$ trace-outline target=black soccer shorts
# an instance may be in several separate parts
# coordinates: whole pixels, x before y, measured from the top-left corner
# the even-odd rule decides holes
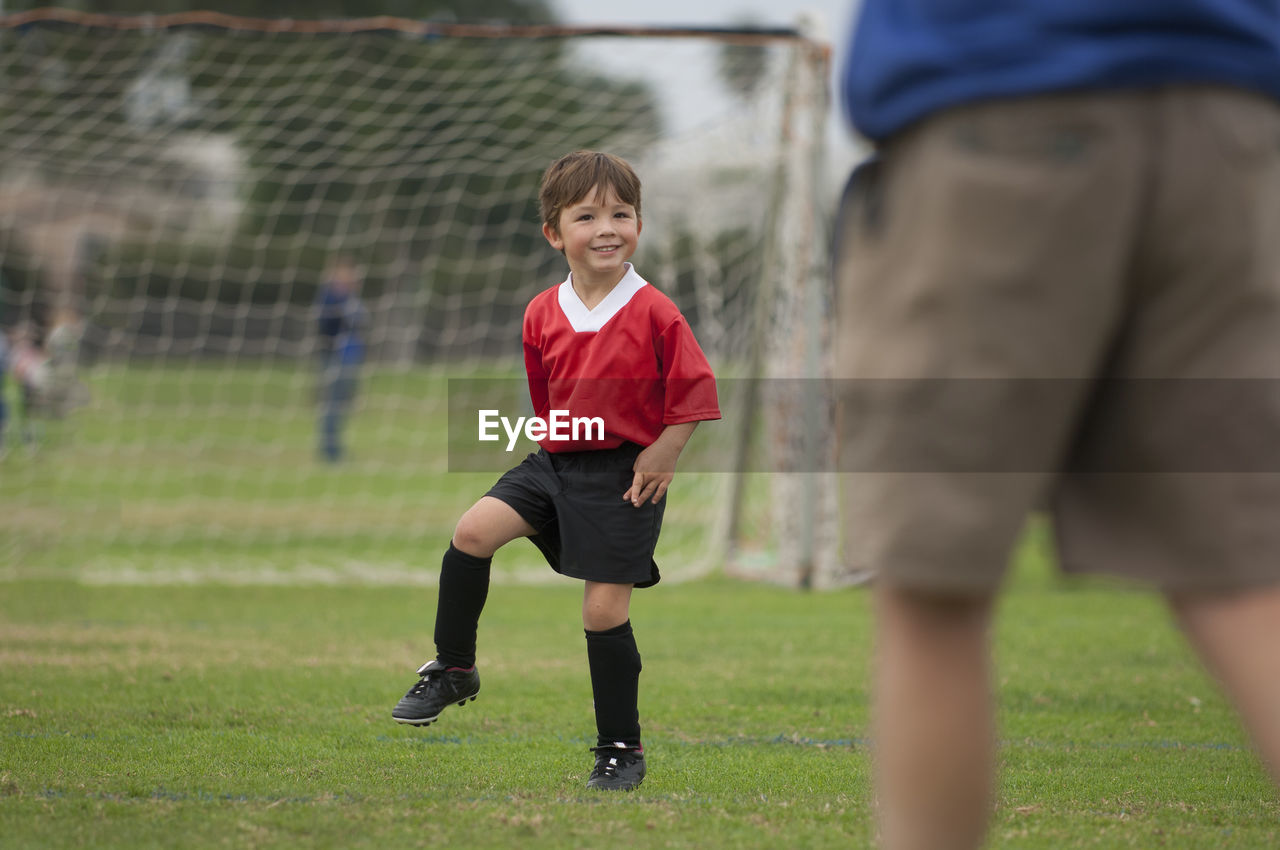
[[[660,532],[666,501],[665,495],[656,505],[649,500],[637,507],[622,497],[633,481],[635,459],[643,447],[626,442],[618,448],[553,454],[541,449],[504,474],[486,494],[509,505],[538,532],[529,538],[541,551],[552,568],[565,576],[604,583],[634,584],[638,588],[654,586],[661,578],[653,557]]]

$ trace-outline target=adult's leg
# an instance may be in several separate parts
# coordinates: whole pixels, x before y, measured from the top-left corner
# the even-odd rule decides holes
[[[1264,763],[1276,783],[1280,785],[1280,585],[1232,593],[1179,592],[1166,595],[1181,626],[1208,669],[1219,681],[1234,704]]]
[[[948,850],[981,846],[991,812],[994,765],[994,713],[988,639],[993,595],[939,595],[882,584],[876,588],[877,652],[873,709],[875,778],[882,846],[887,850]]]

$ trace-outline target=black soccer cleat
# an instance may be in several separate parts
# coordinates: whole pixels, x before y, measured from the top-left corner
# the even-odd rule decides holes
[[[479,691],[480,683],[478,672],[474,666],[470,671],[449,670],[436,659],[419,668],[418,673],[421,678],[398,702],[392,713],[393,719],[400,723],[417,726],[427,726],[437,719],[444,708],[452,704],[463,705],[470,700],[474,700]]]
[[[640,785],[646,775],[646,766],[643,750],[614,746],[593,747],[595,755],[595,764],[587,783],[587,787],[608,790],[632,790]]]

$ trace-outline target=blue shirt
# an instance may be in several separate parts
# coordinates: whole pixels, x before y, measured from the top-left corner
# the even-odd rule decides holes
[[[1182,83],[1226,84],[1251,89],[1280,99],[1280,0],[864,0],[854,28],[842,79],[845,110],[854,127],[871,139],[881,139],[938,110],[975,100],[1069,90],[1136,88]]]
[[[318,330],[321,336],[326,339],[326,348],[339,363],[346,365],[359,364],[363,358],[364,347],[360,331],[367,317],[359,298],[355,294],[340,291],[327,283],[318,294],[317,303],[319,309]]]

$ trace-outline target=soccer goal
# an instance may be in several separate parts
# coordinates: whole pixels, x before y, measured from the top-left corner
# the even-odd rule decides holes
[[[823,43],[796,31],[468,26],[384,18],[319,22],[238,19],[213,13],[113,18],[49,9],[0,18],[0,329],[41,342],[62,311],[77,316],[80,404],[57,410],[8,376],[9,419],[0,466],[0,567],[12,575],[67,573],[98,581],[430,581],[456,518],[519,453],[476,465],[456,444],[469,433],[464,402],[474,381],[522,388],[520,320],[527,299],[564,278],[564,264],[540,235],[535,193],[541,171],[556,157],[576,148],[602,148],[632,160],[644,183],[644,229],[635,267],[681,305],[721,378],[725,421],[701,427],[686,454],[664,532],[664,564],[674,576],[717,569],[813,586],[838,585],[849,572],[838,554],[828,398],[822,384],[829,345],[827,251],[832,190],[823,170],[829,52]],[[358,276],[364,355],[341,426],[341,463],[318,457],[324,388],[316,296],[340,257]],[[542,574],[533,547],[508,559],[514,580]]]

